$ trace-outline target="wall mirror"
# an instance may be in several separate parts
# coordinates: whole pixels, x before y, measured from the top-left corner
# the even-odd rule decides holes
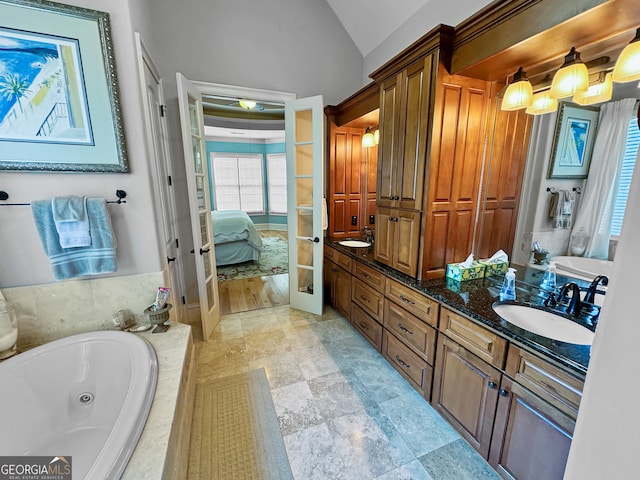
[[[0,170],[25,171],[128,172],[128,163],[109,17],[108,13],[41,0],[0,0]]]

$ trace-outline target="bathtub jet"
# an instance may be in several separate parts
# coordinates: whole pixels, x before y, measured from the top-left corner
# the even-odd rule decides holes
[[[4,391],[0,398],[0,423],[3,427],[0,436],[0,451],[3,455],[30,456],[71,456],[73,479],[118,479],[123,473],[141,435],[154,398],[158,371],[157,357],[152,346],[141,338],[130,333],[109,331],[80,334],[54,341],[20,354],[0,363],[0,383]]]

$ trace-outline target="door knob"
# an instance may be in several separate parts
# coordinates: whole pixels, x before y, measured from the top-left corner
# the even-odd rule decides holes
[[[176,260],[176,257],[170,258],[171,257],[167,257],[167,263],[170,263]]]
[[[320,241],[321,240],[317,237],[315,237],[312,239],[308,238],[307,240],[314,243],[319,243]]]
[[[207,249],[200,248],[199,253],[200,251],[200,255],[204,255],[202,254],[207,253],[210,251],[210,248],[205,248]]]

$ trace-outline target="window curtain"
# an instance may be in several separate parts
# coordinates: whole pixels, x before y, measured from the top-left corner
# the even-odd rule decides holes
[[[613,204],[618,185],[624,153],[626,139],[629,123],[633,113],[636,99],[624,99],[619,101],[606,103],[602,106],[599,121],[599,127],[594,146],[589,174],[585,186],[582,200],[574,224],[572,234],[577,234],[582,228],[590,237],[584,255],[586,257],[608,259],[611,220],[613,211]]]

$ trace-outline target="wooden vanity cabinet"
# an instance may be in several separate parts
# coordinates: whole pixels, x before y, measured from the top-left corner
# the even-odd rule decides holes
[[[332,306],[347,319],[350,319],[351,309],[351,268],[352,262],[351,258],[334,249],[325,247],[325,256],[323,266],[323,275],[324,287],[330,292],[325,294],[325,299],[329,301]]]

